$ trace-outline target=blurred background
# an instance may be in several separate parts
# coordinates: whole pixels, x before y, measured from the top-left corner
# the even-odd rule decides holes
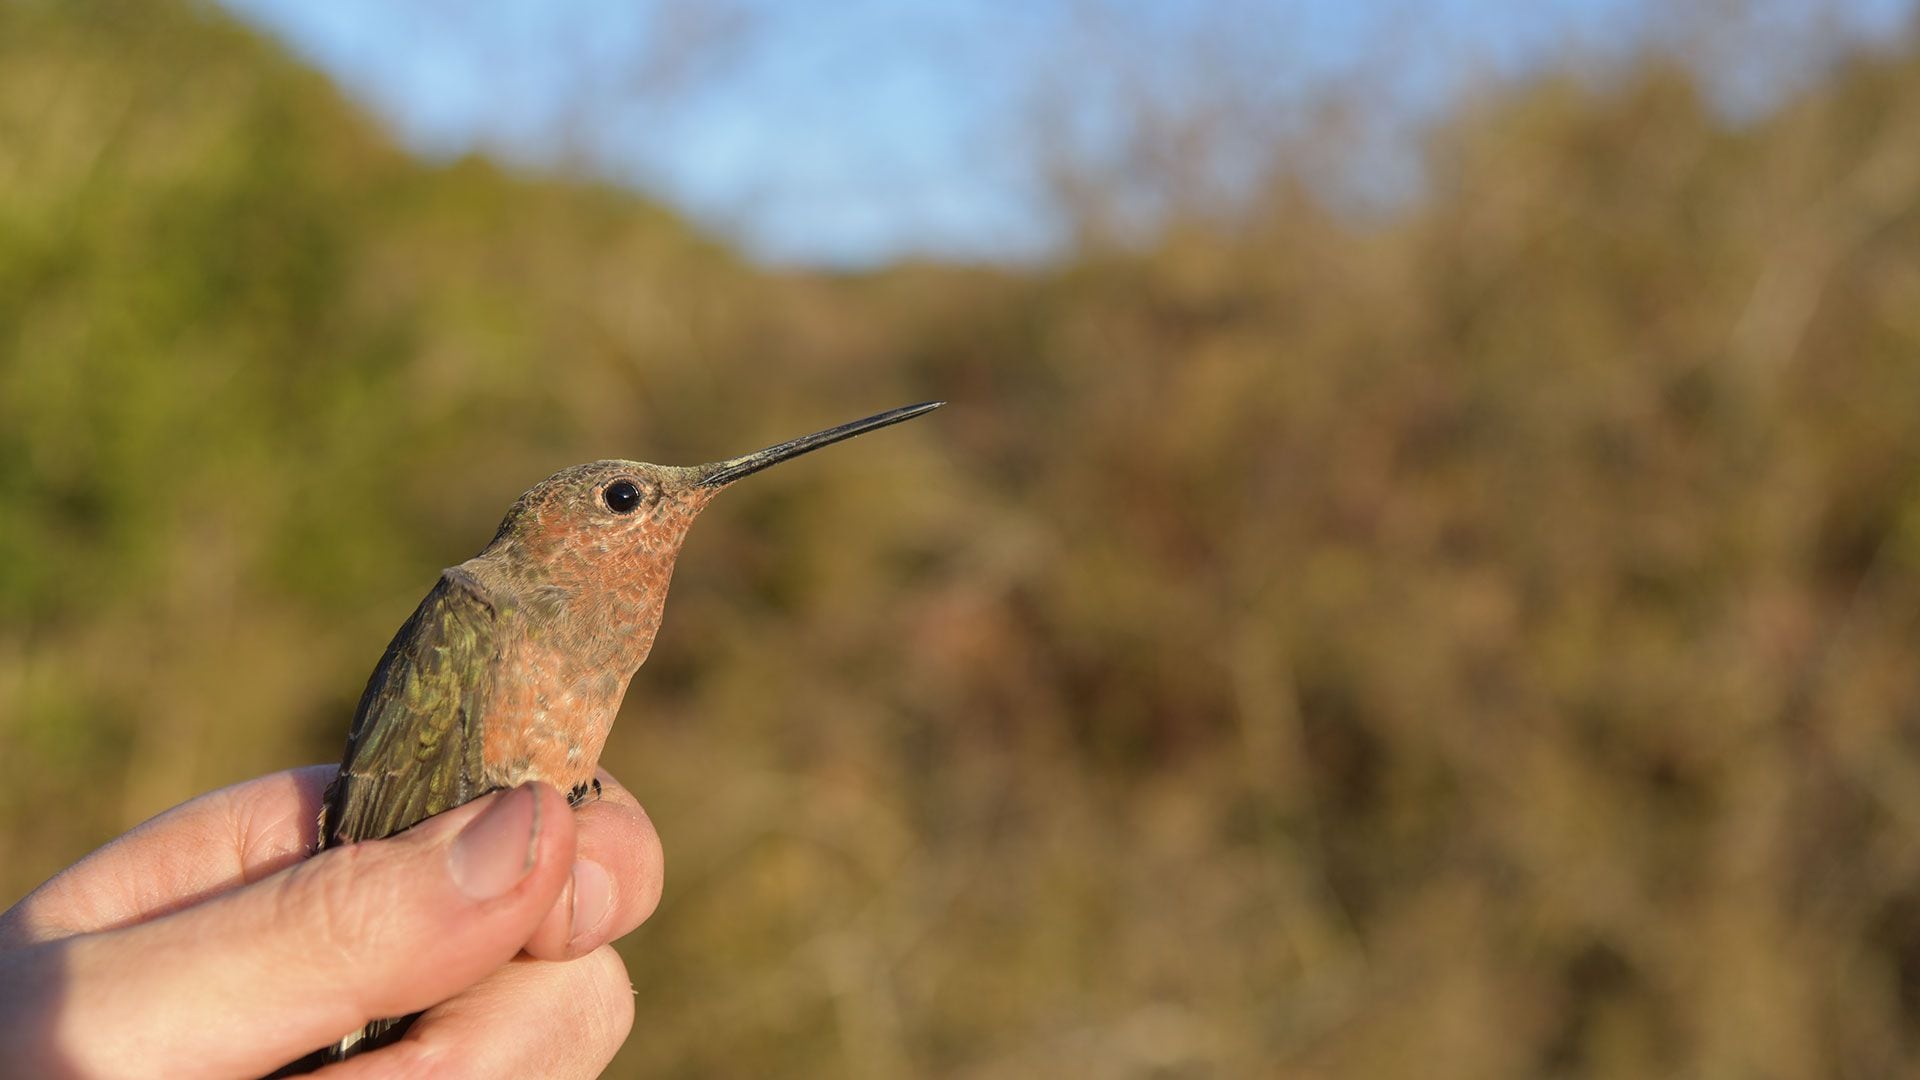
[[[137,821],[204,789],[337,754],[367,672],[440,568],[475,553],[516,494],[562,465],[602,457],[707,461],[912,400],[950,398],[940,414],[755,478],[712,508],[691,536],[655,654],[635,679],[606,760],[653,811],[670,855],[662,909],[624,943],[639,1019],[614,1075],[1891,1076],[1920,1068],[1920,39],[1909,1],[1352,3],[1045,0],[1029,4],[540,3],[0,0],[0,761],[0,903]]]

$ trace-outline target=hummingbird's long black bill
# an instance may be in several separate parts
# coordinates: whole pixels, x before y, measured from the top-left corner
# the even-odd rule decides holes
[[[780,462],[844,440],[925,414],[944,405],[945,401],[930,401],[898,408],[769,447],[750,454],[705,466],[697,484],[706,487],[720,487]]]

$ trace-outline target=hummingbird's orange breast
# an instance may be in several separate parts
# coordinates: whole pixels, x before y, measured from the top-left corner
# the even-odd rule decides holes
[[[495,672],[495,680],[482,723],[482,762],[486,780],[492,785],[513,786],[535,778],[566,790],[591,781],[630,680],[647,656],[659,629],[672,562],[658,559],[633,589],[588,592],[543,612],[521,606]]]
[[[581,672],[576,662],[558,649],[529,644],[512,663],[504,664],[482,726],[482,761],[488,783],[511,787],[537,778],[565,791],[591,780],[632,672],[611,671]]]

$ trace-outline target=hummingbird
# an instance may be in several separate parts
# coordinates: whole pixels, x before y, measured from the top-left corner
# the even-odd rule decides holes
[[[489,792],[540,779],[566,792],[575,806],[597,794],[596,765],[630,680],[646,659],[659,629],[672,572],[690,525],[717,493],[743,477],[811,451],[931,412],[945,403],[933,401],[898,408],[733,458],[698,466],[668,466],[608,459],[566,468],[535,485],[513,503],[484,551],[443,573],[384,651],[359,701],[338,773],[324,794],[318,829],[320,849],[389,836]],[[324,1052],[324,1061],[340,1060],[399,1038],[409,1018],[378,1019]]]

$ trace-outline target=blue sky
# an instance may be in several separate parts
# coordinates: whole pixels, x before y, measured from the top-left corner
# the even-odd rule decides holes
[[[1658,0],[1210,0],[1041,0],[963,3],[956,0],[850,0],[822,5],[738,0],[222,0],[226,7],[275,34],[385,120],[406,144],[431,157],[481,150],[525,164],[589,169],[657,195],[769,262],[863,266],[909,256],[994,260],[1041,256],[1063,240],[1055,180],[1063,162],[1127,171],[1128,141],[1146,117],[1166,128],[1206,115],[1226,116],[1218,144],[1251,146],[1308,124],[1327,100],[1360,97],[1375,122],[1372,149],[1353,157],[1355,190],[1394,191],[1410,182],[1413,153],[1403,136],[1473,87],[1553,63],[1601,66],[1647,39],[1680,41],[1719,60],[1720,89],[1730,108],[1760,107],[1804,78],[1821,56],[1808,42],[1886,40],[1907,23],[1916,0],[1758,0],[1726,6],[1743,14],[1706,28],[1681,22]]]

